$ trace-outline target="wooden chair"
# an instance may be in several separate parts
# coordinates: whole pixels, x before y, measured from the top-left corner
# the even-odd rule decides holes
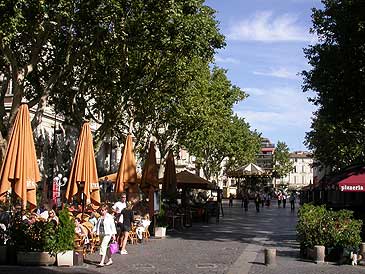
[[[138,239],[136,231],[136,226],[132,226],[131,230],[129,231],[128,240],[131,244],[136,244],[138,241]]]
[[[149,227],[148,225],[145,229],[146,230],[142,232],[142,239],[145,239],[147,242],[150,238]]]
[[[80,222],[87,222],[90,217],[88,214],[84,213],[85,214],[79,213],[76,215],[76,218],[78,218],[82,221]]]
[[[82,254],[83,258],[85,258],[87,250],[86,249],[85,242],[85,238],[80,236],[79,235],[75,233],[74,246],[75,252],[79,252],[77,253]]]
[[[99,236],[94,233],[93,230],[93,225],[89,222],[85,222],[81,224],[85,227],[86,231],[87,229],[89,242],[87,245],[87,251],[90,253],[94,253],[99,245],[100,245],[100,240]]]

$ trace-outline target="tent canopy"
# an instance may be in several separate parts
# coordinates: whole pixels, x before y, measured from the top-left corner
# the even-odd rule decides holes
[[[110,173],[112,174],[108,174],[104,176],[98,178],[99,182],[102,181],[107,180],[113,183],[115,183],[117,178],[117,173]],[[142,175],[139,173],[137,173],[137,179],[136,183],[138,184],[142,181],[141,180]]]
[[[205,179],[197,175],[184,170],[185,171],[180,172],[176,174],[177,186],[177,188],[185,188],[204,189],[216,189],[216,188],[212,183]]]
[[[116,182],[117,177],[117,173],[111,173],[113,174],[109,174],[98,178],[99,182],[100,181],[108,180],[114,183]]]
[[[357,166],[359,167],[355,167],[344,170],[344,171],[328,180],[327,185],[333,185],[338,186],[339,190],[343,192],[365,192],[365,167],[361,166]]]
[[[265,171],[260,167],[253,163],[250,163],[246,165],[238,168],[230,173],[229,176],[234,177],[254,176],[262,176],[267,175]]]

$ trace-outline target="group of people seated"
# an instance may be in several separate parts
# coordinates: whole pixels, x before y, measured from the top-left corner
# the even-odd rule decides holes
[[[70,218],[73,218],[75,223],[75,247],[79,246],[88,251],[95,252],[95,248],[88,249],[91,245],[99,246],[99,251],[101,258],[100,266],[108,265],[112,264],[109,248],[109,244],[114,241],[118,243],[121,255],[128,254],[126,247],[128,240],[131,240],[130,234],[135,235],[141,242],[151,223],[146,206],[133,200],[127,202],[127,197],[126,193],[122,193],[119,201],[110,205],[105,204],[100,206],[98,212],[92,208],[87,208],[80,213],[80,207],[72,206],[68,208],[70,212]],[[28,212],[22,211],[20,207],[14,211],[21,216],[21,220],[29,224],[32,224],[39,221],[44,221],[53,222],[55,226],[59,224],[59,219],[57,215],[57,207],[51,208],[47,203],[32,212]]]

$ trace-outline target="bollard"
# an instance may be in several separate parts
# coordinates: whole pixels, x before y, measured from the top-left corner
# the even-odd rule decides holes
[[[315,259],[314,257],[315,263],[319,264],[317,263],[324,263],[325,253],[325,247],[323,246],[316,245],[315,247],[314,245],[315,253]]]
[[[272,248],[269,248],[265,249],[265,265],[269,265],[273,266],[276,265],[276,249]]]

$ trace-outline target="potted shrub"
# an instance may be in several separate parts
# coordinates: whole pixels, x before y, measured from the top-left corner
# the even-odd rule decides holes
[[[168,223],[166,213],[164,207],[162,205],[159,213],[156,217],[155,232],[154,230],[155,237],[157,237],[164,238],[166,235],[166,228],[168,225]]]
[[[64,208],[63,210],[59,211],[59,223],[55,231],[55,236],[53,239],[51,250],[53,254],[56,254],[57,262],[57,266],[73,266],[73,255],[75,232],[75,225],[74,220],[70,217],[68,209]]]
[[[342,263],[348,260],[351,252],[357,253],[362,240],[360,235],[362,227],[362,221],[353,219],[353,212],[348,210],[342,210],[333,213],[333,232],[332,230],[333,238],[333,245],[332,249],[335,255],[332,260]]]
[[[300,209],[298,213],[297,234],[300,245],[301,256],[312,259],[314,254],[314,246],[317,245],[328,246],[333,240],[333,234],[331,233],[332,229],[331,229],[333,220],[331,216],[326,209],[325,206],[316,206],[309,204],[304,204]]]
[[[55,235],[55,227],[53,223],[43,221],[39,221],[30,224],[23,221],[20,216],[16,216],[10,230],[10,245],[16,249],[17,259],[17,263],[21,265],[53,265],[55,262],[55,256],[51,253]]]
[[[304,204],[302,208],[299,211],[298,215],[297,232],[301,250],[301,255],[308,258],[312,259],[314,245],[321,245],[326,247],[326,261],[336,261],[341,263],[348,259],[351,252],[357,252],[361,243],[361,234],[362,221],[353,219],[353,212],[346,210],[334,211],[326,209],[324,205],[320,206],[316,206],[309,204]]]

